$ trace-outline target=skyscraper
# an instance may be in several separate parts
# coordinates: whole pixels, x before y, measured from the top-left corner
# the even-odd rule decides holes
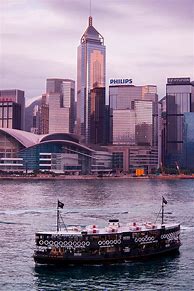
[[[188,167],[185,165],[184,148],[186,132],[187,128],[183,128],[186,123],[188,127],[191,122],[192,114],[187,114],[190,112],[194,112],[194,103],[193,84],[190,80],[190,78],[168,78],[166,86],[166,95],[165,99],[166,104],[165,108],[166,112],[163,117],[166,121],[164,124],[163,131],[166,135],[162,134],[163,139],[162,142],[164,148],[162,160],[166,167],[176,167],[177,163],[181,167]]]
[[[75,81],[68,79],[47,79],[46,90],[49,102],[49,133],[61,132],[68,133],[73,133],[74,129],[74,113],[75,91]]]
[[[105,120],[105,113],[106,115],[105,108],[105,88],[103,87],[101,88],[95,88],[91,90],[90,94],[91,101],[90,120],[90,143],[95,144],[103,144],[103,145],[107,143],[106,138],[106,126],[107,124]]]
[[[110,140],[113,145],[108,147],[108,149],[113,155],[113,169],[127,171],[134,173],[139,168],[143,169],[147,173],[155,171],[158,166],[158,102],[157,87],[153,85],[139,86],[134,86],[131,79],[111,79],[109,89],[110,119]]]
[[[89,24],[86,30],[81,38],[81,42],[78,48],[77,65],[77,132],[82,136],[82,140],[86,143],[91,143],[91,115],[94,116],[95,114],[93,110],[94,108],[91,111],[91,93],[93,89],[98,88],[105,88],[105,59],[106,49],[104,45],[104,39],[102,35],[93,27],[92,22],[92,18],[90,15],[89,20]],[[105,100],[105,90],[101,93],[101,98]],[[104,106],[105,108],[105,101]]]
[[[113,144],[130,144],[143,145],[158,146],[158,102],[157,87],[153,85],[140,86],[128,85],[116,85],[118,84],[109,86],[109,100],[111,115],[110,119],[111,125],[111,135],[110,139]]]
[[[8,90],[0,90],[0,127],[4,128],[23,129],[24,129],[24,122],[25,106],[25,102],[24,91],[19,90],[15,89],[12,89]]]
[[[48,134],[49,132],[49,107],[46,94],[42,94],[41,102],[40,104],[36,104],[33,109],[32,124],[31,132],[38,134]]]

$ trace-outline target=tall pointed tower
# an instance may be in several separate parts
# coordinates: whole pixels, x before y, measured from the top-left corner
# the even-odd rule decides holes
[[[83,142],[87,143],[91,143],[91,115],[96,113],[91,111],[96,109],[91,107],[91,94],[95,88],[102,88],[102,97],[104,100],[104,107],[105,105],[105,62],[105,57],[106,49],[104,45],[104,39],[100,33],[93,27],[92,21],[92,17],[90,15],[88,26],[86,30],[81,38],[81,42],[78,48],[77,63],[77,131],[81,136]]]

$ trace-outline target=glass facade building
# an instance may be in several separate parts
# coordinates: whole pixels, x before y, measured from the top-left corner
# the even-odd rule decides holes
[[[150,85],[143,86],[125,85],[116,85],[112,86],[109,86],[109,93],[110,115],[110,128],[111,130],[110,139],[113,144],[129,144],[158,146],[158,99],[157,90],[156,86]]]
[[[36,104],[33,109],[32,116],[32,126],[30,131],[33,133],[38,134],[48,134],[49,132],[49,107],[46,94],[43,94],[41,99],[40,104]]]
[[[39,134],[48,134],[49,132],[49,107],[46,94],[43,94],[42,97],[40,108],[40,119],[39,126],[40,124],[39,130]]]
[[[49,133],[61,132],[68,133],[74,133],[75,117],[74,111],[75,95],[75,81],[68,79],[47,79],[47,83],[46,87],[48,99],[49,107]]]
[[[49,95],[49,133],[54,133],[59,132],[68,133],[69,131],[69,117],[70,119],[69,112],[69,108],[66,108],[62,106],[62,98],[61,94],[55,93],[53,93]]]
[[[92,18],[90,15],[89,20],[89,25],[85,32],[81,38],[81,43],[78,48],[77,63],[77,133],[81,135],[82,139],[85,143],[91,143],[91,114],[93,114],[93,111],[91,111],[91,91],[95,88],[105,88],[105,54],[106,50],[104,44],[104,39],[100,33],[93,27],[92,22]],[[104,103],[105,97],[105,89],[102,98]]]
[[[157,171],[156,170],[158,166],[158,151],[156,147],[149,146],[123,145],[111,145],[113,146],[108,146],[106,147],[111,154],[112,152],[113,166],[113,170],[117,172],[135,173],[138,168],[144,169],[145,174],[151,173],[155,171]]]
[[[124,109],[126,110],[113,110],[113,123],[112,128],[113,132],[112,137],[113,135],[113,144],[135,144],[135,112],[134,110],[130,110]]]
[[[183,167],[192,171],[193,173],[194,171],[194,112],[186,112],[188,113],[184,113],[183,118]]]
[[[19,130],[9,129],[0,129],[0,172],[21,172],[44,171],[48,171],[65,174],[70,173],[77,173],[86,174],[108,172],[112,171],[112,155],[106,151],[96,151],[79,143],[79,139],[76,135],[67,133],[58,133],[43,135],[39,135]]]
[[[175,168],[177,163],[180,167],[184,167],[184,114],[192,111],[194,95],[192,93],[192,85],[189,78],[168,78],[166,88],[166,112],[165,116],[166,120],[165,136],[162,138],[165,138],[165,151],[163,159],[166,167],[170,167]]]
[[[153,105],[154,105],[152,101],[139,100],[135,100],[137,101],[134,101],[135,121],[135,143],[136,145],[149,146],[154,146],[154,136],[157,132],[153,132],[154,127],[153,120]]]
[[[105,88],[103,87],[99,88],[97,87],[93,89],[92,88],[90,97],[91,99],[90,122],[90,143],[93,144],[101,144],[103,145],[107,143],[107,136],[106,138],[107,130],[106,116],[105,97]]]
[[[24,91],[23,91],[15,89],[11,90],[0,90],[0,127],[5,128],[22,129],[20,130],[24,129],[25,108],[25,102]]]
[[[114,169],[121,169],[121,165],[123,162],[122,170],[126,172],[135,172],[135,169],[140,167],[144,169],[145,173],[149,173],[157,169],[158,165],[158,102],[157,87],[153,85],[139,86],[119,84],[109,86],[110,121],[110,139],[113,145],[108,147],[109,151],[111,151],[113,155],[113,163]]]

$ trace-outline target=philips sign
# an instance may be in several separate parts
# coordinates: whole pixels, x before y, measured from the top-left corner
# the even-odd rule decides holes
[[[110,79],[110,85],[128,85],[132,84],[132,79]]]

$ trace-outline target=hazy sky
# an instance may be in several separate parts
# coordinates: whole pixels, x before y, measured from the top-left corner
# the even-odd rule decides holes
[[[107,81],[111,78],[132,78],[135,85],[153,84],[158,85],[159,99],[165,94],[166,77],[190,77],[194,81],[194,0],[92,0],[92,7],[93,25],[105,38],[107,58],[106,66]],[[71,78],[76,80],[77,58],[77,48],[81,37],[88,25],[89,7],[89,0],[0,0],[0,89],[16,88],[25,90],[27,98],[40,95],[45,91],[45,80],[49,77]]]

